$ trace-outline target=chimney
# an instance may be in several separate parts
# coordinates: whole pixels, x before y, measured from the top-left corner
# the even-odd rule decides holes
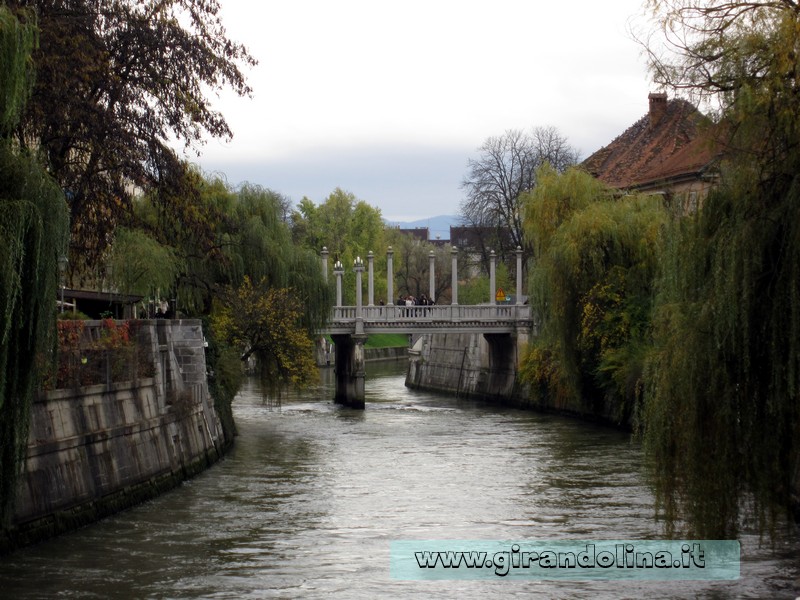
[[[649,101],[649,124],[651,128],[656,126],[666,112],[667,106],[667,93],[650,93],[648,97]]]

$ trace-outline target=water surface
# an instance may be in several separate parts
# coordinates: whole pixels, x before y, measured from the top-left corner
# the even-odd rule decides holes
[[[641,451],[625,433],[570,419],[455,400],[445,396],[408,390],[403,385],[402,365],[368,365],[367,410],[357,411],[333,405],[329,370],[321,388],[283,400],[281,408],[264,404],[257,382],[249,381],[233,404],[240,434],[233,450],[217,465],[164,496],[101,522],[0,559],[0,598],[358,598],[609,597],[793,598],[800,594],[800,542],[787,535],[772,549],[759,547],[756,535],[743,536],[742,578],[729,582],[659,582],[449,581],[427,582],[393,581],[389,575],[389,542],[396,539],[552,540],[557,539],[658,539],[663,533],[653,518],[653,499],[643,480]]]

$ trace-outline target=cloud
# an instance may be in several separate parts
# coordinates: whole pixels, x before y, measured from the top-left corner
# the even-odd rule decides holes
[[[486,139],[508,130],[554,125],[584,157],[608,143],[646,112],[649,88],[639,48],[625,32],[629,18],[641,10],[641,0],[575,0],[568,5],[526,0],[497,0],[491,3],[474,0],[409,0],[401,5],[362,0],[301,0],[255,3],[243,0],[225,0],[221,14],[232,39],[246,44],[260,63],[248,76],[255,97],[240,99],[224,93],[217,104],[236,136],[229,142],[211,140],[203,149],[199,163],[205,171],[223,171],[231,183],[249,181],[280,191],[298,202],[304,195],[319,203],[338,185],[379,208],[386,217],[425,217],[457,211],[467,162]]]
[[[296,203],[305,196],[319,204],[337,187],[353,193],[357,198],[381,209],[383,216],[391,220],[411,220],[435,215],[456,213],[462,195],[460,184],[466,173],[469,148],[461,148],[422,146],[370,146],[351,148],[325,148],[287,157],[269,158],[254,157],[243,161],[202,161],[203,171],[224,173],[229,183],[234,186],[246,182],[261,185],[288,196]]]

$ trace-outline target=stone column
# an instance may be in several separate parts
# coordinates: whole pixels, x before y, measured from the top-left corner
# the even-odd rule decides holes
[[[493,250],[490,253],[490,293],[489,304],[492,305],[496,304],[496,256]]]
[[[429,253],[429,298],[431,302],[435,302],[435,255],[433,249]]]
[[[522,256],[523,252],[520,246],[517,246],[516,253],[516,267],[517,271],[516,276],[516,304],[521,306],[522,302]]]
[[[364,266],[362,259],[358,256],[354,262],[354,268],[356,275],[356,316],[355,333],[352,337],[353,344],[352,351],[350,384],[348,392],[348,405],[353,408],[364,409],[365,397],[365,364],[364,343],[367,337],[364,332],[362,300],[362,277]]]
[[[370,250],[367,257],[368,263],[368,306],[374,306],[374,253]]]
[[[342,307],[342,279],[344,271],[343,266],[341,262],[337,260],[334,265],[334,274],[336,278],[336,307]]]
[[[363,320],[362,297],[362,276],[364,269],[364,265],[362,260],[359,255],[354,262],[354,270],[356,274],[356,322],[355,335],[363,335]]]
[[[451,305],[458,305],[458,281],[457,260],[458,250],[454,245],[451,249],[452,266],[451,283],[452,292],[451,293]]]
[[[390,245],[387,250],[387,300],[386,304],[389,306],[393,305],[394,294],[393,277],[393,249]]]
[[[328,258],[329,252],[326,247],[323,247],[321,253],[321,263],[323,278],[327,284],[328,278]]]

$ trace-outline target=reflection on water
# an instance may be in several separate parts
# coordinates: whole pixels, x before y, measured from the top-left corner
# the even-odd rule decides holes
[[[402,582],[388,578],[389,541],[396,539],[654,539],[661,533],[653,518],[653,500],[643,481],[640,450],[625,433],[563,418],[488,406],[405,389],[400,365],[370,365],[367,386],[367,409],[359,412],[332,404],[331,372],[325,370],[320,388],[284,398],[280,408],[263,403],[257,384],[251,380],[236,399],[235,412],[240,435],[232,452],[216,466],[164,496],[95,525],[0,559],[0,591],[7,598],[322,598],[337,594],[349,598],[481,598],[488,595],[539,597],[796,597],[799,543],[790,539],[779,543],[775,551],[759,548],[756,536],[743,538],[742,579],[731,582],[560,582],[542,581]]]

